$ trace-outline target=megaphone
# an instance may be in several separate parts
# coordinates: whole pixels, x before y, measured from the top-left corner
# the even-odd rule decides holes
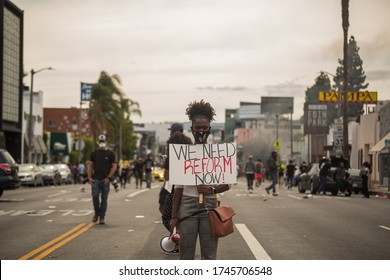
[[[175,248],[177,243],[180,239],[180,235],[176,233],[176,227],[175,227],[171,236],[167,236],[161,239],[160,244],[162,250],[169,253],[174,251]]]

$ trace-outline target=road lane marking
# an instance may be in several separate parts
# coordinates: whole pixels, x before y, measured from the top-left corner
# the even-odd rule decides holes
[[[245,224],[235,224],[236,227],[247,244],[250,249],[256,260],[271,260],[271,258],[264,249],[254,236],[249,230]]]
[[[390,231],[390,228],[382,225],[379,226],[379,227]]]
[[[131,198],[139,194],[150,190],[148,189],[142,189],[140,190],[128,195],[127,198]]]
[[[76,237],[90,228],[95,224],[92,223],[87,225],[84,223],[80,224],[68,231],[58,237],[54,239],[34,250],[30,252],[18,259],[19,260],[27,260],[43,251],[39,256],[38,256],[33,259],[38,259],[40,256],[39,260],[45,256],[56,249],[65,244]],[[49,249],[45,251],[44,250],[48,248],[57,243],[59,243],[53,247],[55,247],[55,249],[53,250]],[[46,254],[44,252],[49,252]],[[64,240],[61,242],[59,241]],[[57,245],[62,244],[59,246]]]
[[[302,197],[300,197],[293,195],[289,195],[287,196],[295,199],[302,200]]]
[[[45,257],[56,250],[69,242],[86,231],[93,226],[94,226],[94,223],[89,223],[91,224],[88,224],[84,227],[70,236],[63,240],[47,250],[43,252],[39,255],[33,258],[33,260],[39,260]]]
[[[146,192],[152,189],[155,189],[160,187],[159,185],[156,185],[152,186],[149,190],[149,188],[142,189],[128,195],[127,194],[127,198],[131,198],[140,194],[144,192]]]

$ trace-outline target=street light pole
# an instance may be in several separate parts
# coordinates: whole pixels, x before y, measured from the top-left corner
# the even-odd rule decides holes
[[[47,68],[43,68],[36,71],[32,68],[30,72],[31,76],[30,95],[29,114],[28,133],[28,162],[31,163],[32,161],[32,149],[33,127],[33,87],[34,75],[42,71],[47,70],[55,70],[51,67],[45,67]]]
[[[322,71],[322,72],[335,78],[336,82],[337,92],[338,106],[337,117],[340,118],[341,116],[341,94],[342,94],[340,90],[340,80],[339,76],[338,76],[326,71]]]

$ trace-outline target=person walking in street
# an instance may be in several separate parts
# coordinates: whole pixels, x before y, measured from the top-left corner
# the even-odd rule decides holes
[[[210,220],[206,208],[213,209],[218,206],[218,200],[216,194],[229,190],[230,186],[226,184],[214,185],[216,186],[202,185],[175,185],[174,198],[173,196],[172,218],[170,224],[171,233],[175,227],[178,227],[181,238],[179,243],[180,245],[180,259],[185,260],[192,260],[195,258],[196,244],[199,235],[201,258],[203,260],[215,260],[217,256],[218,238],[211,237]],[[210,124],[214,119],[215,111],[211,105],[203,100],[191,102],[186,110],[186,113],[192,125],[191,130],[195,140],[195,144],[206,144],[211,128]]]
[[[86,167],[84,163],[83,162],[79,162],[78,165],[77,169],[78,171],[79,181],[80,183],[84,183],[86,181],[84,181],[86,177],[87,173],[86,175]]]
[[[137,159],[134,164],[133,173],[134,177],[135,177],[136,187],[138,190],[138,186],[142,189],[143,178],[144,166],[144,161],[142,157],[138,155]]]
[[[320,165],[320,170],[319,175],[320,177],[320,181],[316,194],[326,194],[326,190],[325,189],[330,168],[331,168],[330,160],[328,158],[324,157],[321,162]]]
[[[271,181],[271,185],[266,188],[265,189],[268,195],[270,193],[270,189],[272,189],[274,197],[275,196],[277,196],[276,189],[277,179],[278,173],[277,154],[275,151],[273,151],[268,159],[267,163],[268,167],[268,171]]]
[[[368,183],[369,176],[371,173],[371,166],[367,161],[363,163],[360,171],[360,175],[362,179],[362,183],[363,187],[362,189],[363,197],[365,198],[369,198]]]
[[[121,188],[126,188],[127,178],[128,180],[128,175],[130,167],[130,162],[128,161],[126,156],[122,156],[124,157],[119,161],[118,166],[119,166],[119,170],[120,184]]]
[[[294,178],[296,169],[296,165],[295,165],[293,160],[291,159],[290,158],[289,163],[286,168],[287,183],[288,189],[289,190],[291,190],[293,185]]]
[[[259,157],[255,163],[255,186],[259,188],[262,182],[263,172],[263,164],[260,158]]]
[[[145,177],[147,188],[151,188],[152,176],[152,171],[154,167],[154,162],[151,154],[148,154],[146,160],[144,161]]]
[[[247,189],[251,194],[253,190],[253,184],[255,172],[255,164],[253,160],[253,156],[251,155],[250,155],[245,165],[245,170],[247,182]]]
[[[92,189],[92,194],[94,210],[95,212],[92,221],[94,223],[98,221],[99,218],[99,224],[105,224],[105,218],[107,209],[109,189],[111,180],[116,171],[117,167],[115,156],[113,152],[107,148],[106,137],[104,134],[98,136],[99,143],[99,147],[91,153],[90,158],[88,165],[88,180],[91,185]]]

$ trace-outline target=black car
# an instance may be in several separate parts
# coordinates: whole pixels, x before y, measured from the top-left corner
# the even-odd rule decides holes
[[[4,190],[13,189],[14,189],[20,186],[21,184],[20,180],[18,176],[18,166],[12,156],[6,150],[2,149],[0,149],[0,198],[2,195]]]
[[[301,179],[299,184],[298,185],[298,191],[301,193],[305,193],[307,190],[311,192],[310,193],[314,194],[316,193],[319,186],[320,177],[319,174],[320,169],[318,163],[313,163],[315,164],[310,165],[306,171],[302,174],[301,175]],[[337,195],[338,193],[338,189],[336,183],[332,177],[333,176],[328,176],[327,179],[327,183],[325,187],[325,191],[328,192],[332,193],[332,195]]]
[[[305,193],[308,189],[311,194],[316,194],[319,186],[320,181],[320,177],[319,172],[320,172],[320,168],[318,163],[313,163],[306,171],[306,172],[301,175],[301,180],[298,186],[298,191],[301,193]],[[332,161],[331,166],[332,166],[327,177],[327,182],[325,186],[325,192],[329,192],[333,195],[337,195],[340,192],[345,193],[348,197],[352,193],[351,178],[349,173],[347,171],[346,174],[347,180],[346,180],[338,185],[334,178],[336,168],[335,165],[339,164],[339,161]]]

